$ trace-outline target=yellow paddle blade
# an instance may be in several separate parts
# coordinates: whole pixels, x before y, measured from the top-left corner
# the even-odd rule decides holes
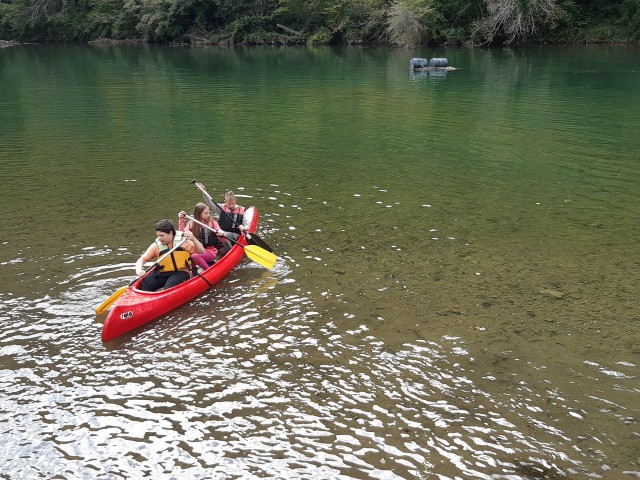
[[[130,286],[124,286],[119,289],[115,292],[98,307],[96,309],[96,314],[100,314],[110,308],[112,304],[122,296],[129,287]]]
[[[244,246],[245,252],[249,258],[269,269],[273,268],[277,260],[277,256],[274,254],[262,248],[255,245],[248,245]]]

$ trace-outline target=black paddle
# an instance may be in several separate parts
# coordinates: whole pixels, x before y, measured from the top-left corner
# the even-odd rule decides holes
[[[244,249],[247,256],[251,259],[259,263],[269,269],[273,268],[277,260],[277,256],[256,245],[244,245],[229,237],[224,237],[235,245],[238,245]],[[203,223],[188,215],[185,215],[186,218],[195,223],[215,233],[216,231],[210,226]]]
[[[197,189],[201,191],[220,211],[222,215],[223,213],[236,227],[240,227],[229,214],[217,203],[205,189],[200,187],[197,183],[196,179],[194,179],[190,182],[195,185]],[[273,252],[273,249],[263,240],[255,233],[249,234],[249,232],[245,232],[245,235],[248,241],[248,243],[256,245],[269,252]]]

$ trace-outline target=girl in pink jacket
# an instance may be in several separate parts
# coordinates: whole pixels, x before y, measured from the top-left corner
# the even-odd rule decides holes
[[[197,203],[194,208],[193,218],[209,226],[215,230],[215,233],[191,221],[185,226],[184,218],[187,212],[181,211],[179,214],[179,230],[192,232],[195,238],[199,239],[206,251],[201,254],[196,253],[192,254],[192,259],[197,266],[204,270],[215,263],[217,255],[220,250],[224,251],[224,247],[217,236],[223,236],[225,233],[211,215],[210,207],[203,203]]]

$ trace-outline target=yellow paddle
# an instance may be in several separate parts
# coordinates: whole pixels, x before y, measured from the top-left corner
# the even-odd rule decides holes
[[[120,288],[104,301],[100,306],[96,308],[96,314],[100,314],[109,309],[113,303],[117,300],[123,295],[125,291],[127,291],[133,282],[131,282],[128,286],[124,286]]]
[[[232,239],[225,236],[225,238],[231,242],[244,248],[246,255],[251,259],[269,269],[273,268],[277,260],[277,256],[274,254],[256,245],[244,245]],[[188,215],[185,215],[186,218],[213,232],[217,232],[213,228],[203,223]]]
[[[122,287],[115,292],[100,305],[96,309],[96,314],[100,314],[110,308],[137,280],[138,280],[139,276],[126,286]],[[172,248],[156,261],[155,263],[145,270],[145,275],[158,266],[161,261],[170,254],[182,244],[182,242],[179,242]]]

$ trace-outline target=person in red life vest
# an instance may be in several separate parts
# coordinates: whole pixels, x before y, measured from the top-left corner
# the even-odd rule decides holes
[[[139,288],[145,291],[155,291],[162,288],[167,289],[186,281],[190,278],[190,270],[189,259],[192,253],[204,253],[205,249],[198,239],[190,232],[176,231],[172,222],[166,218],[157,222],[155,226],[156,234],[156,239],[136,262],[136,273],[140,276],[145,275],[144,263],[162,259],[157,267],[150,274],[143,278]],[[169,251],[177,244],[180,244],[174,251],[162,258]]]
[[[179,230],[186,232],[192,232],[194,236],[198,239],[205,249],[205,253],[194,253],[191,257],[194,263],[203,270],[205,270],[219,259],[218,252],[225,250],[218,236],[222,236],[226,233],[220,227],[218,223],[212,218],[210,209],[205,203],[197,203],[194,208],[193,217],[198,221],[211,227],[216,233],[209,230],[196,223],[190,221],[185,225],[185,211],[179,212]]]
[[[233,240],[237,240],[241,234],[249,229],[249,220],[245,214],[245,208],[237,203],[236,197],[233,191],[230,190],[225,193],[225,202],[221,205],[222,211],[209,199],[207,195],[203,193],[203,197],[205,201],[210,208],[212,212],[218,216],[218,221],[220,228],[226,233],[221,239],[227,249],[231,247],[231,243],[224,240],[224,237],[232,238]],[[205,186],[200,183],[195,184],[204,191],[206,191]]]

